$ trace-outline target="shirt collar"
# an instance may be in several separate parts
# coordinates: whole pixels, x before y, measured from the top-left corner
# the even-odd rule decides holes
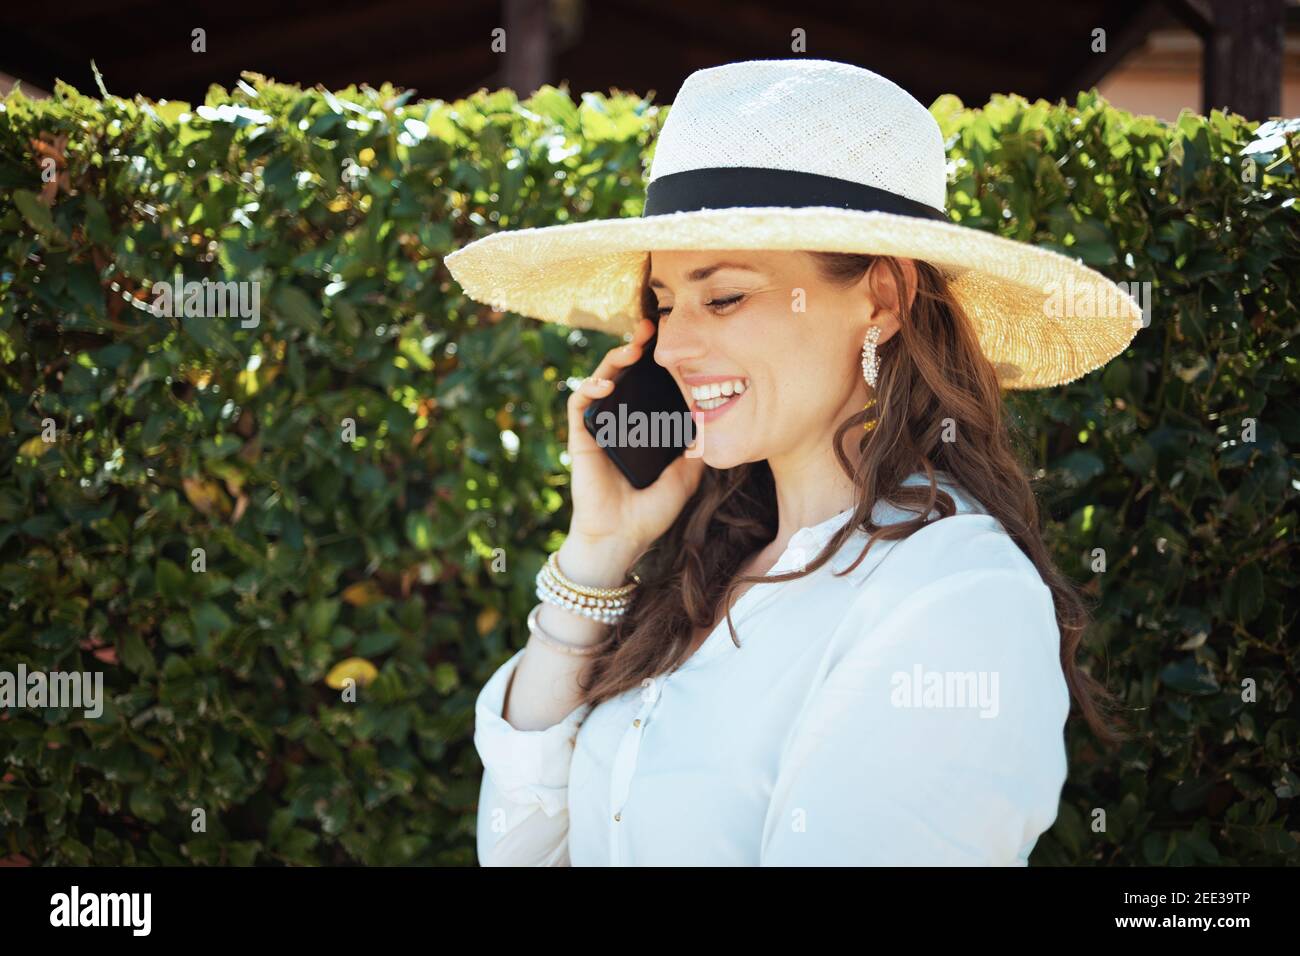
[[[817,524],[800,529],[791,538],[789,543],[791,548],[801,548],[810,556],[818,553],[825,544],[853,515],[855,508],[850,507]],[[936,480],[939,488],[947,492],[953,497],[958,513],[987,513],[985,509],[972,497],[959,488],[946,472],[936,471]],[[877,525],[888,525],[915,518],[918,512],[904,510],[883,501],[878,501],[873,511],[873,519]],[[904,485],[929,484],[924,472],[915,472],[903,480]],[[937,511],[932,511],[931,516],[937,516]]]

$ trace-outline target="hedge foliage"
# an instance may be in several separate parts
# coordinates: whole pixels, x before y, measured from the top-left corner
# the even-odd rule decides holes
[[[522,643],[534,572],[568,525],[563,436],[566,379],[585,374],[613,339],[548,327],[465,300],[440,263],[447,253],[486,231],[640,213],[644,170],[666,109],[631,94],[581,96],[548,87],[522,103],[508,90],[424,103],[390,87],[307,92],[249,74],[230,92],[214,87],[202,106],[85,96],[62,84],[48,102],[8,95],[0,113],[0,670],[102,671],[108,700],[99,719],[58,708],[0,711],[0,855],[38,863],[471,864],[480,767],[471,744],[473,699],[490,672]],[[1007,396],[1030,436],[1057,560],[1096,597],[1098,622],[1086,647],[1095,671],[1123,694],[1139,735],[1111,754],[1070,723],[1070,775],[1057,824],[1040,842],[1033,862],[1255,864],[1295,859],[1297,845],[1296,446],[1300,439],[1293,337],[1300,280],[1295,125],[1265,128],[1217,113],[1168,125],[1119,112],[1088,93],[1071,106],[1000,97],[976,110],[945,96],[932,107],[950,140],[952,216],[967,224],[1074,253],[1117,279],[1152,283],[1153,320],[1125,355],[1069,387]],[[151,286],[181,276],[259,283],[261,322],[156,315]],[[356,703],[338,688],[343,673],[359,677]]]

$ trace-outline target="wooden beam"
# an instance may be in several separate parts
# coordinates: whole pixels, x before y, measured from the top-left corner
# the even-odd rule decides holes
[[[1212,28],[1212,13],[1207,0],[1166,0],[1166,6],[1186,27],[1194,32],[1203,39],[1210,35]]]
[[[553,58],[549,4],[548,0],[505,0],[504,11],[506,47],[500,84],[515,91],[521,100],[530,97],[541,85],[553,82]]]
[[[779,9],[743,0],[608,0],[602,10],[619,9],[634,24],[637,19],[675,31],[674,45],[689,44],[721,47],[725,58],[700,65],[716,65],[727,60],[807,57],[837,60],[861,65],[898,83],[923,100],[927,97],[916,87],[927,62],[936,64],[939,92],[955,92],[948,77],[958,76],[966,86],[999,92],[1029,92],[1042,72],[1016,57],[999,58],[982,45],[972,45],[964,32],[959,36],[953,23],[946,24],[947,30],[928,36],[898,8],[876,12],[850,8],[835,17],[818,16],[816,11]],[[793,28],[805,29],[809,52],[801,54],[790,51]],[[982,22],[984,15],[978,8],[958,12]]]
[[[465,96],[466,76],[485,76],[485,80],[468,90],[471,94],[481,86],[492,88],[497,75],[496,64],[486,45],[474,44],[459,46],[433,60],[428,56],[427,51],[404,55],[388,55],[370,60],[321,68],[315,81],[330,89],[341,88],[363,77],[375,87],[386,80],[397,86],[414,89],[419,100],[434,99],[453,100]]]
[[[20,84],[22,93],[30,99],[49,99],[50,93],[35,85],[23,81],[19,78],[0,71],[0,96],[8,94],[14,86]]]
[[[1066,91],[1087,90],[1099,83],[1104,76],[1117,67],[1131,53],[1142,45],[1152,31],[1164,22],[1167,12],[1160,0],[1148,0],[1131,13],[1127,21],[1112,20],[1108,23],[1100,22],[1096,25],[1107,30],[1107,44],[1105,53],[1090,53],[1072,75],[1062,77],[1062,81],[1053,85],[1057,88]]]
[[[1212,12],[1212,28],[1205,45],[1202,111],[1207,114],[1213,109],[1230,110],[1250,119],[1261,120],[1280,114],[1285,12],[1285,0],[1207,0]]]
[[[192,24],[207,30],[207,53],[191,52],[190,16],[174,9],[152,26],[148,56],[131,46],[107,44],[97,58],[101,71],[140,69],[166,83],[217,82],[231,86],[244,69],[276,76],[277,65],[304,63],[310,67],[348,56],[348,50],[374,50],[393,43],[396,36],[403,42],[418,42],[421,36],[426,38],[430,60],[441,55],[434,45],[437,37],[461,38],[476,19],[482,20],[482,10],[471,5],[429,7],[425,0],[384,0],[367,5],[353,5],[315,17],[306,17],[268,5],[268,12],[244,19],[227,14]],[[49,30],[52,39],[59,35],[60,25],[52,21]],[[367,77],[375,85],[384,77]]]

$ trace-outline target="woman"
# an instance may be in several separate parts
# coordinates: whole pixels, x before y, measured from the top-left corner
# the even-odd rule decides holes
[[[568,401],[573,510],[569,536],[540,573],[528,644],[498,669],[477,698],[475,742],[484,765],[477,842],[483,865],[1022,865],[1055,816],[1067,769],[1063,732],[1071,697],[1097,735],[1112,740],[1104,692],[1073,661],[1087,615],[1068,581],[1052,566],[1038,530],[1037,507],[1003,422],[1000,386],[1039,387],[1073,380],[1123,350],[1140,324],[1140,311],[1103,278],[1069,259],[946,222],[943,141],[929,112],[893,83],[858,67],[816,59],[729,64],[688,77],[659,136],[643,217],[496,234],[454,253],[446,262],[470,296],[546,320],[620,328],[639,310],[629,344],[611,351]],[[582,425],[582,412],[638,357],[658,328],[653,360],[671,373],[699,426],[696,444],[645,490],[634,490]],[[1079,323],[1045,304],[1066,282],[1115,307]]]

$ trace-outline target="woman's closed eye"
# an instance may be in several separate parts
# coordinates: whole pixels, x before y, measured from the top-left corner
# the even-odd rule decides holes
[[[743,293],[725,298],[710,300],[704,304],[716,312],[720,312],[725,309],[729,309],[733,305],[737,304],[746,297]],[[671,305],[666,307],[661,307],[656,310],[658,316],[662,318],[673,310]]]

